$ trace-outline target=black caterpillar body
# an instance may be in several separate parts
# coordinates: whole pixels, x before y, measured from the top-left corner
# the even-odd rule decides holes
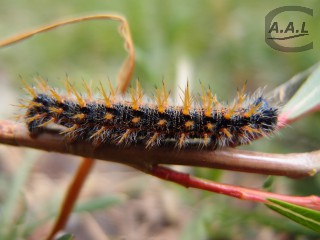
[[[123,145],[142,144],[149,148],[155,146],[175,146],[179,148],[188,147],[203,147],[214,149],[230,146],[235,146],[249,143],[253,140],[270,134],[277,129],[278,108],[270,107],[266,100],[261,96],[249,100],[244,104],[242,100],[237,106],[229,107],[225,106],[215,107],[208,113],[205,107],[195,108],[189,107],[187,112],[184,107],[167,106],[161,112],[156,105],[135,105],[128,101],[116,102],[107,105],[103,101],[85,100],[79,103],[78,99],[58,97],[54,94],[44,92],[36,94],[30,103],[25,117],[29,131],[33,133],[47,127],[48,123],[53,123],[66,128],[61,132],[68,141],[88,141],[95,145],[108,144]]]

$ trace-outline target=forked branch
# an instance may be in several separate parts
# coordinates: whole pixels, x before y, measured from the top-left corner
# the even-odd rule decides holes
[[[268,198],[273,198],[316,210],[320,210],[320,197],[312,195],[313,196],[300,197],[302,196],[290,196],[284,195],[253,189],[224,184],[197,178],[189,175],[189,174],[182,173],[160,166],[156,166],[148,173],[159,178],[179,184],[183,186],[188,187],[205,190],[234,197],[243,200],[247,200],[257,202],[268,203]]]

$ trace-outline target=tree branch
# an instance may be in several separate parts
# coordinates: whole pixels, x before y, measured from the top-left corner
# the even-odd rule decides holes
[[[32,137],[25,126],[26,125],[4,120],[0,120],[0,143],[16,146],[28,147],[41,150],[70,154],[125,164],[147,172],[155,165],[159,164],[182,165],[212,168],[254,173],[285,176],[293,178],[298,178],[316,175],[320,168],[320,150],[308,153],[274,154],[255,152],[233,149],[227,149],[214,151],[191,149],[180,150],[167,148],[155,148],[148,150],[142,146],[122,147],[124,146],[105,145],[95,148],[88,142],[66,143],[64,137],[55,130],[47,131]]]

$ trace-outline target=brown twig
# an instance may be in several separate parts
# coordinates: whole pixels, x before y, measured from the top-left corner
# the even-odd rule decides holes
[[[61,205],[59,214],[53,227],[48,235],[46,239],[49,240],[53,239],[54,236],[65,227],[65,225],[69,218],[69,216],[77,199],[80,192],[91,169],[92,169],[94,162],[94,160],[89,158],[83,158],[69,186],[65,196],[64,197],[63,203]]]
[[[56,131],[51,132],[47,131],[33,137],[29,133],[24,124],[19,124],[14,122],[2,120],[0,123],[0,143],[16,146],[24,146],[47,151],[51,151],[116,162],[147,170],[158,164],[181,165],[206,167],[236,171],[285,176],[293,178],[298,178],[315,175],[320,169],[320,151],[305,153],[275,154],[255,152],[233,149],[227,149],[215,151],[210,151],[194,149],[188,149],[181,151],[174,149],[155,148],[148,150],[141,146],[125,147],[120,147],[112,145],[105,145],[95,148],[89,143],[83,142],[68,144],[65,141],[63,136]]]

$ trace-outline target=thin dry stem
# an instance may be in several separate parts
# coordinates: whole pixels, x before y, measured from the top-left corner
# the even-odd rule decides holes
[[[94,160],[89,158],[83,158],[82,161],[79,166],[78,169],[73,178],[64,197],[63,203],[62,203],[59,214],[53,227],[48,235],[46,239],[49,240],[53,239],[53,238],[59,231],[63,230],[68,220],[74,205],[82,188],[89,173],[93,166],[94,162]]]
[[[134,70],[135,60],[135,52],[133,43],[128,22],[125,18],[119,15],[107,14],[103,14],[101,15],[97,15],[89,16],[74,18],[69,20],[65,20],[41,27],[34,30],[23,33],[4,40],[0,41],[0,47],[8,46],[10,45],[24,40],[40,33],[52,30],[52,29],[60,27],[66,25],[85,21],[92,20],[104,19],[117,21],[121,23],[119,30],[121,35],[125,41],[125,48],[128,53],[128,57],[124,62],[120,71],[118,79],[118,88],[120,93],[124,94],[129,84]]]

